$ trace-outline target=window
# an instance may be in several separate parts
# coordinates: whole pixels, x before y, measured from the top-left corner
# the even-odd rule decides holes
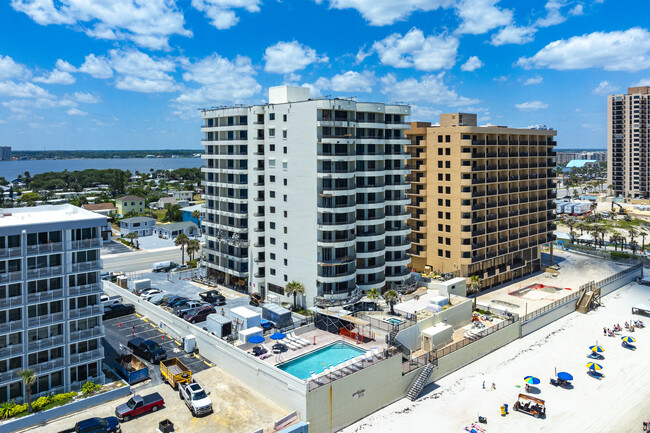
[[[443,175],[442,173],[438,173],[438,181],[443,181]]]
[[[287,250],[288,250],[288,245],[285,241],[284,245],[284,249]]]
[[[438,138],[438,142],[441,143],[443,142],[443,138],[442,135],[439,135]],[[439,155],[442,155],[441,150],[439,150]]]
[[[440,236],[438,238],[438,243],[441,244],[443,243],[443,238],[444,237]]]
[[[443,155],[443,148],[438,148],[438,155],[441,156]],[[439,136],[439,142],[442,142],[442,136]]]
[[[443,230],[443,226],[442,224],[438,224],[438,231],[442,232]]]
[[[449,156],[452,154],[450,153],[451,149],[450,148],[446,148],[445,151],[445,155]],[[446,141],[449,142],[449,140]]]
[[[270,144],[269,146],[269,150],[271,151],[275,151],[275,144]]]
[[[275,207],[273,206],[271,206],[269,210],[271,214],[274,214],[275,212]]]
[[[443,218],[443,213],[444,212],[440,211],[438,213],[438,218],[441,219]]]
[[[441,194],[443,193],[443,186],[438,186],[438,193]]]
[[[269,169],[275,169],[276,163],[276,162],[275,158],[270,158],[269,161]]]
[[[446,212],[445,215],[445,219],[449,219],[447,220],[451,219],[450,216],[450,212]]]
[[[274,276],[276,275],[276,270],[272,268],[270,268],[270,274]]]
[[[450,135],[446,135],[445,137],[445,141],[446,143],[450,143],[451,140],[449,139],[451,138]]]
[[[446,250],[448,251],[445,251],[445,256],[446,258],[450,258],[450,251]]]
[[[284,171],[287,171],[288,167],[288,163],[285,159],[282,163],[282,167]]]
[[[276,243],[276,239],[274,237],[270,237],[270,239],[269,240],[271,245],[275,245]]]
[[[447,194],[451,194],[451,188],[449,187],[445,187],[445,193]]]
[[[286,202],[288,201],[288,197],[285,193],[285,195],[283,195],[283,201]]]
[[[269,128],[269,137],[275,137],[275,128]]]
[[[288,217],[288,213],[285,209],[285,211],[283,211],[283,215],[285,219],[286,218]]]
[[[443,206],[443,199],[438,199],[438,204],[439,206]]]
[[[274,222],[270,222],[269,225],[270,229],[274,230],[276,226],[276,223]]]
[[[450,178],[450,174],[448,173],[446,174],[445,175],[445,179],[446,181],[450,181],[451,180]]]
[[[276,260],[276,254],[274,253],[270,253],[270,259],[272,260]]]
[[[445,225],[445,231],[447,232],[451,232],[451,228],[450,225]]]
[[[284,277],[284,281],[287,282],[288,282],[288,277],[285,273]]]
[[[269,113],[269,120],[275,120],[275,113]]]
[[[287,120],[287,114],[283,114],[283,121],[286,122]]]
[[[284,234],[288,234],[288,229],[285,225],[284,230]]]
[[[445,161],[445,168],[450,168],[450,161]]]
[[[283,149],[283,153],[286,154],[287,154],[288,150],[287,146],[284,146]]]
[[[270,198],[275,198],[275,191],[269,191]]]
[[[288,266],[288,259],[285,258],[284,261],[284,266]]]
[[[282,131],[282,135],[285,140],[287,137],[287,131],[286,129]]]
[[[445,200],[445,205],[446,207],[450,207],[451,205],[451,203],[449,199]]]
[[[438,161],[438,168],[443,168],[443,161]]]
[[[438,249],[438,256],[441,257],[443,256],[443,251],[442,249]]]
[[[283,179],[283,182],[284,186],[288,186],[288,181],[285,177],[285,179]]]
[[[451,243],[451,238],[445,238],[446,242],[446,245],[450,245]]]

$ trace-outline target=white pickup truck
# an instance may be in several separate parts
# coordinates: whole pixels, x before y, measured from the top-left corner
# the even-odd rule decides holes
[[[193,379],[189,384],[183,383],[179,383],[179,396],[185,403],[190,410],[193,416],[205,415],[213,412],[212,402],[206,392],[199,383]]]

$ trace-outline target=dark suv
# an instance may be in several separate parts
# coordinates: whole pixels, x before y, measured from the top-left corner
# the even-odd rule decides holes
[[[191,323],[195,323],[204,322],[209,314],[213,314],[217,312],[214,307],[210,306],[206,306],[201,308],[187,314],[184,317],[185,320]]]
[[[137,337],[128,341],[127,346],[133,353],[147,360],[153,364],[158,362],[167,358],[165,350],[157,343],[151,340],[147,340]]]
[[[102,418],[96,417],[77,422],[74,429],[65,430],[65,432],[86,433],[104,432],[109,433],[119,433],[121,430],[118,419],[115,417]]]

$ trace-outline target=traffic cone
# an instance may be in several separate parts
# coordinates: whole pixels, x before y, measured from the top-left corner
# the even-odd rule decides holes
[[[162,334],[162,340],[164,341],[165,336],[166,335]]]
[[[118,325],[118,327],[121,327],[121,320]]]

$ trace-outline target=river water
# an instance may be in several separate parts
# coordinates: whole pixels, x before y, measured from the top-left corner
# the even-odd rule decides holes
[[[0,176],[8,180],[14,179],[20,174],[24,174],[25,171],[29,171],[30,175],[47,172],[76,171],[88,169],[108,169],[112,168],[132,171],[149,172],[151,168],[158,170],[199,167],[204,166],[204,161],[200,158],[129,158],[125,159],[113,158],[111,159],[76,159],[54,160],[34,160],[0,161]]]

